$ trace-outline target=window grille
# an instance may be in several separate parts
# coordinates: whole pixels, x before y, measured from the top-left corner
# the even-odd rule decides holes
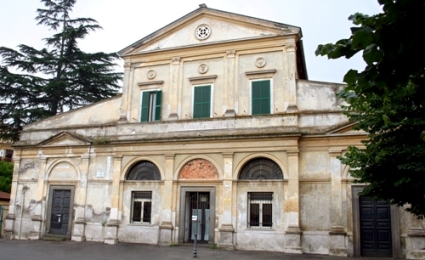
[[[283,179],[283,172],[277,164],[271,160],[266,158],[257,158],[250,161],[243,167],[239,177],[239,179],[244,180],[250,180],[271,179]]]
[[[127,175],[127,180],[159,180],[161,179],[159,170],[156,166],[156,165],[151,162],[147,161],[143,161],[136,164],[132,167]]]
[[[272,209],[273,192],[249,192],[248,195],[249,211],[248,218],[248,228],[272,228],[273,224]]]

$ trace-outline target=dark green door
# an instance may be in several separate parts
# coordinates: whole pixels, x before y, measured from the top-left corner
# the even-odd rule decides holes
[[[359,198],[360,202],[360,211],[361,255],[369,257],[392,257],[391,221],[390,205],[384,201],[373,201],[370,197],[362,196]]]
[[[52,199],[50,225],[50,234],[61,235],[66,235],[68,232],[69,220],[70,212],[71,190],[67,189],[53,189]]]

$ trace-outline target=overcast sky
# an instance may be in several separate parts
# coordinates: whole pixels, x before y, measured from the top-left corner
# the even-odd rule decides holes
[[[260,18],[301,27],[302,29],[308,76],[310,80],[337,82],[342,82],[343,76],[350,68],[363,69],[365,65],[360,56],[353,59],[329,60],[325,57],[316,57],[314,53],[317,45],[336,41],[350,36],[350,28],[352,24],[348,19],[349,15],[358,12],[372,15],[382,11],[376,0],[263,0],[259,1],[247,0],[155,0],[151,1],[143,0],[78,0],[70,17],[88,17],[97,20],[104,29],[90,34],[86,39],[80,42],[80,48],[87,52],[117,52],[138,40],[198,8],[199,4],[204,3],[211,8]],[[39,0],[0,0],[0,46],[15,48],[20,44],[25,44],[40,49],[44,46],[42,39],[53,34],[45,26],[37,25],[35,20],[37,8],[44,8]],[[116,70],[123,71],[121,64]]]

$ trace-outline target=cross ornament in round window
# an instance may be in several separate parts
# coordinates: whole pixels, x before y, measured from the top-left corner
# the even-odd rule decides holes
[[[211,34],[211,30],[209,26],[204,24],[199,26],[198,26],[195,32],[196,37],[200,40],[204,40],[208,38]]]

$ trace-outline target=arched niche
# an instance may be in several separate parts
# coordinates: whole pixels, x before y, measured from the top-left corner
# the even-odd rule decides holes
[[[60,181],[69,180],[78,180],[79,176],[78,171],[74,164],[70,162],[66,161],[58,161],[53,165],[49,171],[49,180],[62,180]]]
[[[193,159],[186,163],[181,169],[179,173],[179,179],[217,179],[220,177],[216,168],[212,163],[207,160],[203,159]]]

